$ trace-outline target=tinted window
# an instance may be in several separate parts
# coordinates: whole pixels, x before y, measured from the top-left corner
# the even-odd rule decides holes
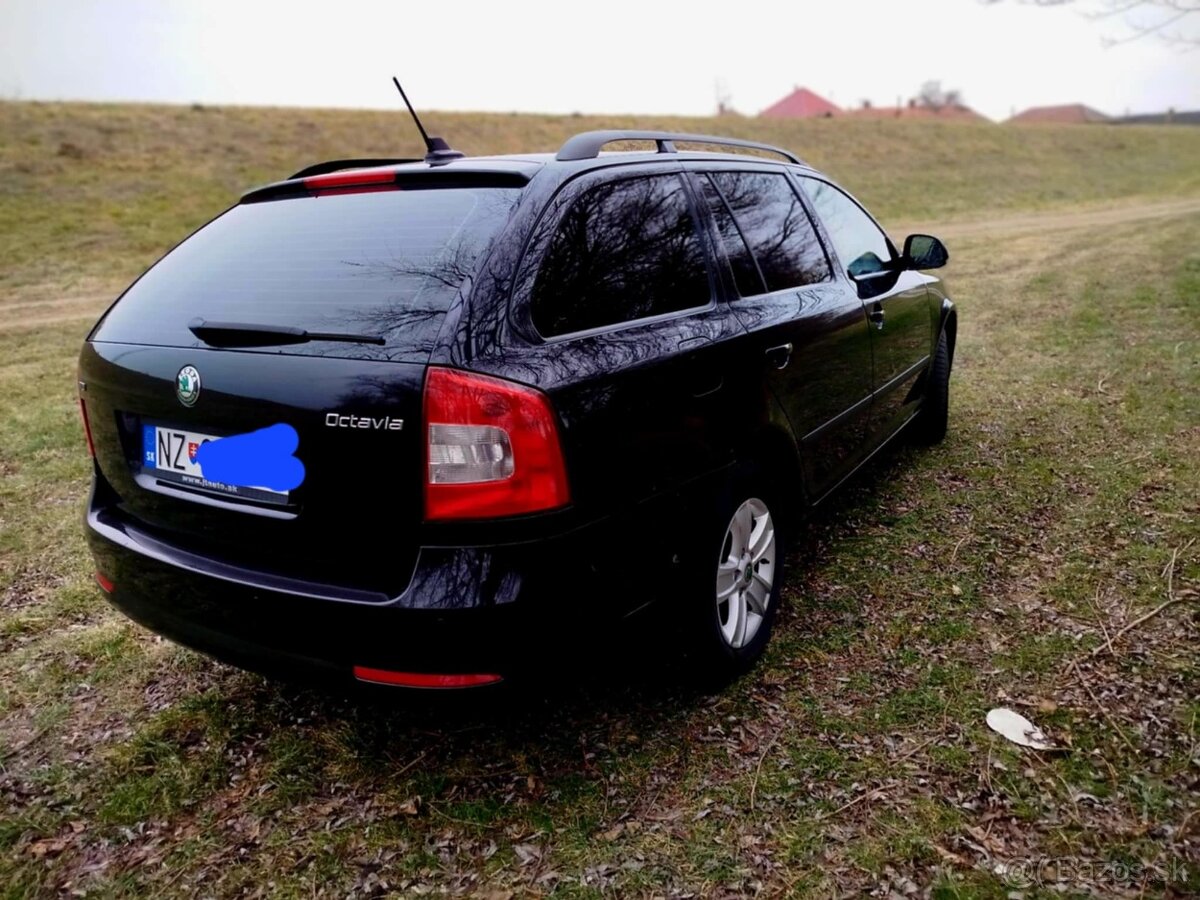
[[[313,330],[384,336],[387,346],[373,349],[361,344],[308,343],[282,348],[284,352],[419,358],[429,353],[447,307],[492,237],[502,228],[520,192],[510,188],[455,188],[305,196],[238,205],[208,225],[167,255],[127,292],[100,326],[97,340],[191,346],[199,343],[186,326],[196,316],[211,321],[293,326]]]
[[[533,324],[543,336],[554,336],[707,305],[712,297],[704,251],[681,179],[673,175],[622,180],[594,187],[574,202],[559,224],[539,272],[532,296]]]
[[[768,173],[715,172],[710,176],[719,188],[752,251],[770,292],[826,280],[831,275],[824,252],[799,198],[784,175]]]
[[[816,212],[828,231],[841,265],[852,275],[860,275],[882,270],[884,263],[890,261],[892,254],[886,236],[858,204],[837,188],[816,179],[804,178],[803,183]]]
[[[732,270],[738,293],[744,297],[764,293],[766,289],[757,265],[726,203],[709,178],[705,177],[700,180],[707,204],[710,210]]]

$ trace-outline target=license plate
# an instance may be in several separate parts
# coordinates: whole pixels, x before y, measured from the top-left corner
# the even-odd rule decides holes
[[[163,481],[252,501],[282,504],[288,503],[288,494],[263,487],[232,485],[206,479],[195,460],[198,448],[204,443],[218,439],[219,436],[149,424],[143,424],[143,453],[141,463],[143,473]]]

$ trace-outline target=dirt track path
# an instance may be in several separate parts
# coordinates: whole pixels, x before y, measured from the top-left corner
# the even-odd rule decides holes
[[[1093,228],[1126,224],[1134,222],[1182,216],[1200,212],[1200,196],[1180,199],[1149,201],[1106,207],[1086,208],[1067,211],[1051,211],[997,216],[976,220],[950,221],[937,227],[937,235],[949,238],[963,238],[1001,236],[1034,232],[1051,232],[1082,228]],[[899,224],[889,230],[901,235],[910,231]]]
[[[95,319],[115,297],[115,293],[111,295],[89,294],[50,300],[22,302],[10,304],[0,304],[0,332],[10,330],[48,325],[88,318]]]
[[[1001,236],[1017,234],[1054,232],[1079,228],[1096,228],[1200,213],[1200,196],[1180,199],[1149,201],[1107,207],[1019,214],[989,218],[946,223],[937,227],[937,234],[948,239]],[[6,304],[0,301],[0,332],[33,328],[96,318],[116,295],[115,291],[111,294],[92,294],[46,300]],[[888,229],[898,235],[931,227],[930,223],[895,223]]]

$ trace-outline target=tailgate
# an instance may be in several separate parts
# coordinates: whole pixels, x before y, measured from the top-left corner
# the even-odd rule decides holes
[[[164,542],[191,553],[282,576],[395,595],[408,584],[416,554],[422,513],[423,455],[420,421],[424,364],[95,342],[88,342],[80,358],[79,379],[91,426],[100,476],[111,490],[106,496],[116,513]],[[246,490],[241,496],[195,481],[190,485],[146,459],[155,428],[179,463],[179,447],[169,448],[173,435],[232,436],[281,424],[293,427],[300,441],[294,454],[304,466],[303,482],[284,492]],[[198,394],[190,407],[181,400],[176,377],[188,365],[201,376]]]

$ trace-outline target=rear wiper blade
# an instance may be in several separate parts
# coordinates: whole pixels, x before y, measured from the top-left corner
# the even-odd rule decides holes
[[[187,325],[190,331],[208,345],[220,347],[243,347],[298,344],[313,341],[330,341],[384,345],[385,339],[379,336],[348,333],[316,332],[296,327],[249,323],[225,322],[212,322],[196,317]]]

